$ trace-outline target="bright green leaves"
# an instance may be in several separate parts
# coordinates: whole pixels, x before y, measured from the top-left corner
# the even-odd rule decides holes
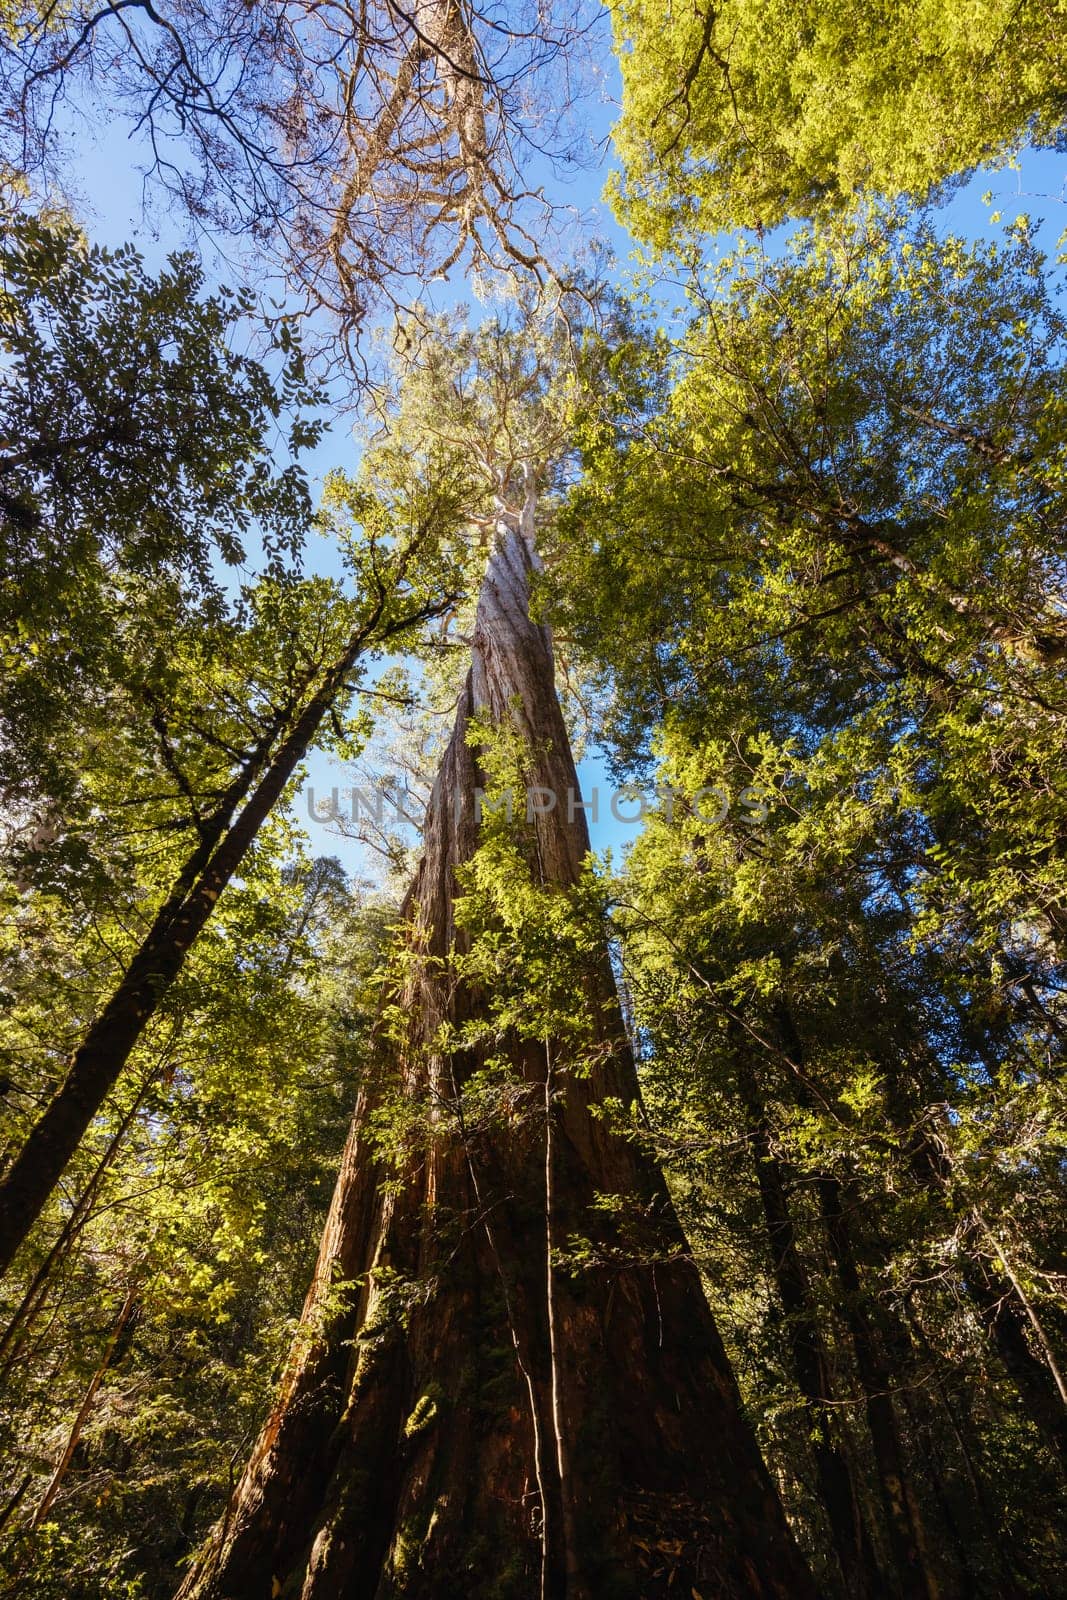
[[[838,1375],[853,1370],[837,1316],[842,1294],[825,1257],[824,1184],[846,1189],[864,1302],[879,1327],[908,1328],[893,1350],[901,1384],[981,1382],[999,1407],[974,1425],[982,1449],[1005,1441],[1014,1481],[1003,1488],[1022,1545],[1041,1546],[1055,1491],[1011,1409],[1014,1399],[970,1299],[987,1262],[1012,1272],[1049,1326],[1057,1326],[1056,1265],[1063,1251],[1062,1163],[1067,784],[1065,759],[1064,320],[1047,267],[1024,226],[1013,225],[992,245],[939,237],[927,218],[876,214],[803,234],[776,259],[753,247],[691,275],[692,323],[666,359],[651,341],[643,364],[647,410],[588,438],[585,473],[557,518],[554,623],[569,648],[596,663],[611,697],[603,723],[621,775],[638,775],[679,798],[652,811],[611,896],[641,1060],[646,1138],[666,1164],[747,1396],[788,1476],[799,1458],[789,1431],[797,1393],[776,1273],[781,1236],[768,1234],[757,1175],[773,1162],[784,1184],[817,1329]],[[710,785],[731,796],[765,785],[772,798],[762,822],[735,805],[714,825],[691,802]]]
[[[666,714],[679,737],[713,738],[739,751],[752,735],[770,735],[805,792],[794,827],[798,851],[818,845],[827,869],[876,848],[909,856],[926,878],[922,840],[954,838],[993,938],[1014,891],[1019,914],[1052,915],[1063,888],[1056,838],[1063,637],[1063,323],[1033,245],[1017,231],[1003,245],[970,247],[916,224],[873,218],[864,229],[802,239],[780,262],[742,252],[704,287],[668,410],[635,440],[597,449],[565,515],[563,627],[614,668],[623,751],[646,756],[649,718]]]
[[[131,247],[113,253],[89,245],[72,226],[8,217],[0,291],[0,341],[8,361],[0,394],[4,447],[0,459],[6,511],[24,540],[23,557],[37,563],[39,585],[59,559],[53,582],[70,572],[91,531],[92,513],[107,505],[106,559],[142,577],[162,567],[210,582],[213,561],[238,562],[253,531],[276,554],[292,555],[302,542],[310,509],[302,476],[290,468],[277,473],[270,464],[276,422],[290,420],[304,444],[315,443],[322,426],[304,414],[320,397],[307,381],[300,349],[286,329],[278,374],[232,349],[234,328],[254,310],[247,295],[205,295],[202,271],[190,256],[175,256],[159,276],[151,279]]]
[[[60,1254],[27,1323],[5,1349],[5,1405],[0,1410],[0,1447],[15,1482],[32,1473],[29,1505],[36,1503],[128,1287],[137,1291],[132,1337],[116,1351],[86,1428],[83,1447],[51,1526],[76,1522],[80,1539],[73,1553],[47,1534],[36,1544],[8,1540],[3,1577],[40,1597],[164,1591],[173,1585],[175,1565],[219,1510],[228,1491],[231,1460],[266,1409],[302,1303],[368,1046],[376,996],[372,976],[381,945],[383,910],[359,905],[337,861],[307,861],[290,838],[265,838],[240,885],[226,897],[68,1175],[58,1221],[89,1191],[88,1207],[74,1211],[72,1248]],[[37,896],[5,940],[1,981],[18,994],[24,1023],[21,1060],[3,1059],[4,1070],[23,1077],[28,1046],[78,1030],[69,988],[42,982],[49,965],[70,964],[63,909]],[[24,1284],[9,1278],[0,1317],[0,1338],[18,1305]],[[16,961],[32,943],[40,966],[23,993]],[[57,1219],[50,1216],[28,1257],[36,1267],[52,1242]],[[189,1536],[159,1531],[190,1507]],[[339,1312],[352,1295],[339,1287],[323,1314]],[[84,989],[96,976],[84,967],[76,975]],[[112,1141],[127,1118],[125,1138],[109,1156]]]
[[[623,114],[614,136],[624,170],[616,191],[621,213],[638,236],[662,249],[678,246],[680,232],[770,228],[787,217],[807,217],[866,195],[926,194],[931,188],[987,160],[1004,158],[1025,142],[1054,143],[1062,127],[1063,17],[1059,8],[1014,7],[1005,0],[946,6],[932,3],[902,10],[889,5],[758,4],[753,0],[728,0],[714,8],[659,0],[619,0],[612,11],[623,79]]]
[[[468,551],[462,535],[463,496],[435,456],[423,472],[406,460],[394,474],[382,472],[376,456],[366,463],[357,479],[337,469],[327,476],[318,518],[319,528],[335,543],[356,593],[352,627],[366,632],[369,646],[374,637],[394,639],[394,648],[417,643],[418,620],[400,638],[394,633],[404,617],[440,613],[466,592]]]
[[[461,875],[461,894],[456,905],[456,919],[471,941],[469,952],[457,958],[465,980],[490,996],[490,1018],[474,1025],[479,1034],[487,1030],[495,1042],[508,1033],[520,1039],[551,1043],[564,1051],[569,1067],[575,1068],[592,1036],[593,1023],[587,1002],[588,981],[603,953],[604,929],[599,889],[592,876],[574,891],[535,881],[525,848],[499,830],[486,839]],[[474,1043],[463,1034],[462,1043]]]
[[[318,398],[305,379],[299,348],[290,340],[277,375],[232,349],[234,330],[251,312],[247,297],[204,294],[201,271],[189,257],[176,257],[157,278],[149,278],[135,252],[96,250],[71,225],[9,217],[0,263],[0,345],[6,358],[0,388],[0,642],[7,668],[0,702],[5,799],[47,809],[76,806],[81,773],[122,712],[115,697],[167,696],[167,647],[181,637],[224,628],[226,573],[258,545],[277,579],[297,557],[311,515],[307,489],[299,466],[272,464],[278,428],[288,417],[306,445],[317,439],[320,425],[306,413]]]
[[[507,1063],[507,1040],[551,1049],[571,1072],[587,1071],[598,1023],[589,1006],[592,982],[603,958],[605,934],[603,891],[590,862],[579,884],[568,887],[540,881],[534,827],[522,808],[532,755],[516,727],[494,726],[474,720],[468,728],[468,741],[477,745],[479,765],[488,777],[480,815],[480,843],[471,860],[459,870],[454,913],[460,937],[451,958],[452,968],[464,984],[487,1000],[483,1013],[447,1033],[451,1048],[474,1049],[490,1061],[499,1052]]]

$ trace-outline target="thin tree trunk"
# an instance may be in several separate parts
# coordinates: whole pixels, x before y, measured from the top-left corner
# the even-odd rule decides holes
[[[607,1096],[632,1104],[637,1088],[606,949],[575,984],[595,1035],[594,1065],[577,1074],[559,1040],[536,1044],[506,1033],[493,1048],[494,1071],[510,1066],[508,1112],[473,1126],[464,1118],[462,1089],[486,1060],[479,1048],[441,1050],[439,1026],[487,1017],[489,1000],[455,975],[457,870],[475,854],[480,837],[471,797],[486,782],[468,738],[472,716],[519,730],[529,758],[528,781],[557,794],[556,807],[531,819],[539,881],[564,888],[575,883],[589,844],[583,814],[566,803],[578,785],[554,686],[549,636],[528,617],[528,576],[534,561],[528,505],[523,518],[502,516],[478,606],[470,671],[427,814],[424,857],[408,899],[411,961],[397,1003],[408,1024],[403,1045],[379,1038],[379,1059],[361,1093],[302,1323],[281,1394],[222,1522],[180,1589],[184,1600],[294,1594],[305,1600],[535,1600],[779,1597],[800,1600],[814,1592],[749,1428],[693,1263],[658,1169],[597,1112]],[[432,1121],[396,1171],[376,1158],[373,1120],[389,1079]],[[638,1247],[598,1197],[621,1196],[648,1236]],[[593,1263],[576,1271],[556,1255],[579,1237]]]
[[[72,1460],[100,1386],[111,1362],[120,1337],[133,1311],[136,1300],[136,1289],[130,1286],[110,1335],[101,1360],[91,1379],[69,1433],[66,1444],[29,1526],[34,1529],[38,1528],[48,1515]]]
[[[812,1303],[807,1275],[799,1253],[782,1166],[775,1155],[768,1121],[751,1065],[739,1049],[737,1060],[739,1086],[746,1110],[757,1181],[763,1211],[774,1280],[786,1318],[786,1333],[798,1388],[802,1396],[816,1474],[846,1595],[859,1599],[882,1594],[882,1581],[847,1459],[834,1441],[831,1421],[835,1399],[826,1354]]]
[[[890,1373],[868,1316],[840,1184],[834,1177],[822,1176],[816,1183],[820,1211],[833,1263],[842,1290],[843,1312],[853,1349],[873,1453],[876,1477],[893,1559],[907,1600],[938,1600],[939,1586],[930,1558],[920,1505],[907,1467],[891,1393]],[[787,1000],[781,996],[775,1009],[775,1022],[784,1046],[783,1054],[799,1072],[806,1054]],[[810,1105],[810,1090],[801,1078],[795,1085],[804,1103]]]
[[[979,1249],[974,1247],[964,1252],[964,1286],[977,1311],[980,1322],[994,1345],[1024,1410],[1062,1470],[1067,1474],[1067,1411],[1049,1366],[1033,1353],[1028,1336],[1026,1311],[1009,1278],[1001,1275]]]
[[[902,1394],[901,1399],[911,1438],[923,1465],[925,1477],[938,1511],[938,1520],[951,1548],[951,1560],[947,1550],[941,1549],[942,1569],[947,1570],[948,1592],[953,1598],[969,1596],[976,1592],[980,1568],[974,1563],[975,1544],[962,1527],[954,1505],[941,1455],[935,1442],[939,1428],[943,1427],[943,1420],[931,1406],[934,1386],[926,1386],[923,1403],[919,1404],[907,1393]]]
[[[181,971],[189,951],[209,919],[221,892],[229,883],[292,776],[378,624],[384,595],[370,622],[360,629],[300,712],[253,789],[254,765],[241,774],[228,798],[229,810],[216,813],[211,826],[191,856],[121,981],[73,1057],[63,1083],[39,1119],[0,1184],[0,1276],[5,1271],[36,1220],[163,998]],[[384,639],[417,619],[410,617],[381,631]],[[247,795],[243,808],[231,823],[232,810]]]
[[[1067,1470],[1067,1411],[1063,1403],[1058,1370],[1046,1338],[1047,1364],[1034,1354],[1027,1335],[1028,1317],[1023,1300],[1005,1274],[999,1274],[978,1245],[976,1237],[984,1231],[980,1218],[975,1218],[959,1235],[960,1253],[964,1266],[963,1284],[1026,1412],[1062,1469]],[[923,1125],[916,1126],[907,1108],[905,1092],[898,1074],[886,1074],[889,1115],[898,1134],[905,1141],[911,1173],[926,1192],[943,1203],[951,1188],[952,1174],[948,1154]],[[777,1009],[776,1019],[789,1057],[798,1065],[804,1061],[804,1048],[788,1006],[783,999]],[[830,1211],[840,1211],[840,1196],[829,1201]],[[832,1196],[836,1184],[825,1192]]]
[[[105,1176],[115,1160],[123,1141],[151,1088],[159,1077],[161,1069],[158,1064],[146,1078],[96,1165],[87,1183],[75,1202],[58,1235],[25,1290],[22,1298],[0,1338],[0,1388],[5,1384],[45,1303],[48,1286],[57,1266],[69,1252],[83,1228],[91,1220],[93,1203]]]
[[[19,1485],[13,1492],[0,1510],[0,1533],[2,1533],[8,1522],[18,1508],[33,1480],[34,1474],[30,1472],[25,1474]]]
[[[1063,1378],[1046,1333],[1005,1258],[999,1268],[994,1258],[997,1249],[982,1218],[974,1212],[957,1231],[963,1270],[963,1286],[1014,1387],[1023,1408],[1062,1471],[1067,1473],[1067,1397]],[[889,1077],[888,1108],[898,1131],[906,1140],[910,1168],[918,1184],[941,1203],[951,1196],[953,1177],[950,1155],[923,1124],[916,1124],[908,1112],[903,1089],[897,1081]],[[1045,1358],[1033,1353],[1030,1328]]]
[[[955,1400],[945,1384],[938,1378],[938,1385],[972,1493],[977,1522],[996,1567],[1002,1600],[1019,1600],[1023,1595],[1035,1593],[1034,1574],[1025,1560],[1020,1558],[1018,1547],[1005,1523],[1001,1508],[988,1491],[982,1470],[974,1457],[970,1441],[980,1433],[971,1414],[967,1386],[962,1386]],[[962,1405],[965,1415],[962,1419],[956,1413],[956,1402]],[[929,1348],[920,1326],[918,1332],[924,1348]]]
[[[891,1546],[905,1596],[919,1600],[938,1600],[939,1586],[929,1560],[921,1510],[906,1464],[890,1388],[890,1376],[866,1312],[840,1186],[833,1178],[822,1178],[818,1184],[820,1207],[843,1295],[843,1311],[850,1334],[865,1405],[880,1492],[886,1516]]]

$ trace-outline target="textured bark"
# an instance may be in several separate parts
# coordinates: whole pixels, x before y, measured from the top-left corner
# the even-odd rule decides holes
[[[472,857],[480,838],[471,798],[485,780],[467,736],[472,714],[519,728],[529,755],[528,780],[560,796],[553,812],[532,818],[532,855],[545,885],[573,885],[589,845],[582,812],[566,806],[578,784],[554,687],[550,638],[528,618],[528,581],[534,558],[528,517],[502,516],[477,611],[471,668],[427,815],[424,857],[408,899],[413,959],[399,1000],[411,1018],[404,1046],[383,1044],[357,1109],[298,1338],[280,1396],[222,1522],[179,1591],[183,1600],[280,1595],[314,1599],[501,1600],[777,1596],[800,1600],[814,1592],[744,1418],[731,1372],[659,1170],[595,1112],[607,1095],[631,1102],[637,1089],[606,952],[580,982],[599,1046],[592,1071],[576,1075],[555,1043],[500,1039],[516,1084],[514,1115],[471,1128],[456,1123],[457,1090],[481,1063],[475,1051],[434,1053],[437,1024],[485,1014],[487,1000],[456,980],[448,956],[464,939],[455,922],[456,869]],[[391,1077],[437,1121],[387,1186],[368,1136],[380,1080]],[[656,1255],[633,1251],[596,1195],[623,1195],[642,1212]],[[598,1263],[575,1274],[564,1270],[553,1253],[576,1233],[592,1240]],[[356,1285],[350,1304],[335,1307],[340,1281]]]

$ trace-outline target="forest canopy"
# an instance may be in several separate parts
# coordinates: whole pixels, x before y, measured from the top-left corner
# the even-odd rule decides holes
[[[1067,379],[1062,198],[1067,73],[1056,5],[951,4],[920,9],[622,3],[608,7],[168,0],[166,4],[3,8],[0,30],[0,1595],[38,1600],[448,1600],[996,1600],[1052,1597],[1067,1566],[1067,950]]]
[[[611,8],[623,84],[622,114],[615,135],[623,173],[617,192],[627,220],[639,237],[667,245],[673,228],[691,222],[699,229],[775,227],[782,220],[837,212],[862,195],[924,199],[936,186],[955,184],[983,162],[1007,160],[1027,144],[1062,148],[1064,61],[1062,14],[1056,5],[1011,5],[999,0],[968,5],[925,5],[904,11],[889,4],[761,4],[738,0],[720,6],[674,5],[671,0],[621,0]]]

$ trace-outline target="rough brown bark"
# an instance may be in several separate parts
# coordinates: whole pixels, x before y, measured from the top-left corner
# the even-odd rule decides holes
[[[557,1044],[501,1037],[494,1053],[511,1067],[512,1113],[476,1127],[462,1122],[458,1090],[482,1062],[476,1051],[434,1051],[437,1024],[486,1014],[486,999],[455,979],[457,871],[480,842],[471,796],[485,780],[467,737],[472,714],[519,728],[529,755],[528,781],[558,794],[555,810],[532,819],[532,858],[545,885],[573,885],[589,845],[583,815],[566,804],[578,784],[554,688],[550,638],[527,614],[533,549],[517,518],[503,517],[479,602],[469,675],[426,819],[424,857],[408,899],[413,959],[399,1000],[411,1019],[403,1046],[387,1045],[360,1098],[298,1337],[281,1394],[222,1522],[179,1591],[184,1600],[281,1595],[310,1600],[459,1600],[585,1600],[812,1596],[812,1586],[746,1422],[723,1349],[659,1170],[596,1112],[608,1095],[632,1103],[637,1089],[606,952],[579,981],[598,1042],[593,1069],[578,1076]],[[389,1075],[434,1120],[388,1185],[369,1137],[380,1079]],[[602,1194],[625,1196],[655,1246],[637,1250],[595,1199]],[[596,1264],[570,1273],[556,1254],[576,1234],[591,1240]],[[349,1301],[338,1305],[338,1284],[352,1285]]]

